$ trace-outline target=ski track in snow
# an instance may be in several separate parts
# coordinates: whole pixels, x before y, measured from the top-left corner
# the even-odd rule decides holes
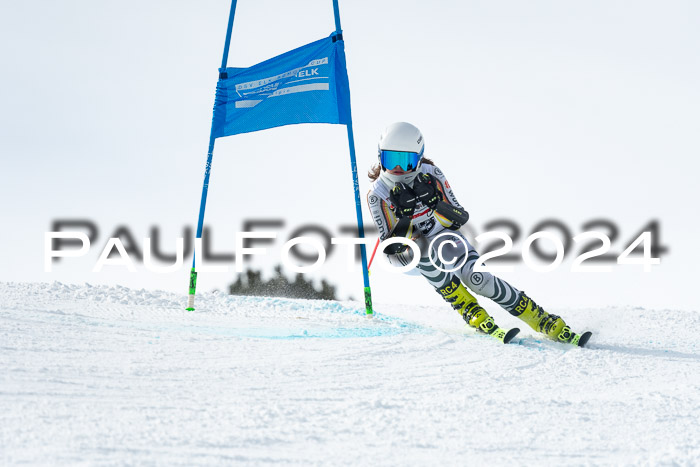
[[[700,353],[695,335],[700,325],[699,313],[626,307],[597,310],[557,310],[575,330],[593,330],[589,348],[582,349],[546,341],[502,310],[485,304],[502,327],[520,326],[521,333],[510,346],[464,330],[462,320],[448,307],[405,307],[376,304],[377,318],[368,320],[360,303],[229,296],[221,293],[198,294],[196,312],[185,312],[185,295],[120,287],[34,283],[0,283],[0,429],[0,464],[98,464],[189,465],[197,464],[472,465],[700,465]]]

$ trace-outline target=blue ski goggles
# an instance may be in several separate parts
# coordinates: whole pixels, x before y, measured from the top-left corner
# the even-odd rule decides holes
[[[421,153],[387,150],[380,150],[380,163],[385,170],[391,170],[398,166],[403,170],[409,172],[416,169],[423,154],[423,150]]]

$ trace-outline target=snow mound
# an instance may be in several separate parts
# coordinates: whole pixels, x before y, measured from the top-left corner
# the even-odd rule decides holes
[[[133,327],[155,331],[222,335],[257,338],[336,338],[367,337],[420,331],[419,326],[388,316],[382,316],[369,320],[357,303],[316,300],[237,296],[228,295],[220,292],[197,294],[196,312],[185,311],[186,296],[160,291],[134,290],[121,286],[72,285],[55,282],[51,284],[6,284],[4,288],[6,306],[76,317],[113,326]],[[27,296],[33,299],[27,304]]]
[[[575,330],[594,330],[590,348],[582,349],[546,341],[498,308],[487,305],[501,327],[519,326],[522,330],[514,345],[503,345],[490,338],[471,334],[450,308],[377,305],[377,317],[367,320],[361,303],[228,296],[221,293],[199,294],[196,312],[185,312],[186,295],[119,287],[55,284],[0,283],[0,432],[0,464],[18,464],[289,464],[454,465],[477,464],[582,465],[593,464],[692,465],[700,463],[698,416],[700,411],[700,355],[694,335],[700,324],[699,313],[635,308],[608,308],[600,310],[557,310]]]

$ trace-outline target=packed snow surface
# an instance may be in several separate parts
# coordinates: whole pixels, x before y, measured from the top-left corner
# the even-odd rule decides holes
[[[583,349],[547,341],[491,303],[488,308],[502,328],[520,325],[522,332],[509,346],[464,330],[462,320],[448,307],[402,307],[376,304],[377,316],[370,321],[359,303],[240,297],[216,293],[198,295],[196,312],[185,312],[186,297],[170,293],[103,286],[0,282],[0,464],[143,464],[178,465],[213,464],[494,465],[700,465],[700,354],[697,337],[700,320],[698,312],[628,308],[557,310],[575,330],[594,331],[589,347]]]

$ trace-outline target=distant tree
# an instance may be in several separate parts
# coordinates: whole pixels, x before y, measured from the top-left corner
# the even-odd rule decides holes
[[[263,280],[262,275],[260,271],[247,270],[244,275],[239,275],[236,281],[229,286],[229,292],[233,295],[239,295],[294,298],[336,300],[336,287],[330,284],[324,278],[321,282],[321,289],[320,291],[315,288],[311,280],[307,281],[301,273],[297,274],[293,282],[290,282],[282,272],[281,266],[275,266],[275,275],[267,281]]]

